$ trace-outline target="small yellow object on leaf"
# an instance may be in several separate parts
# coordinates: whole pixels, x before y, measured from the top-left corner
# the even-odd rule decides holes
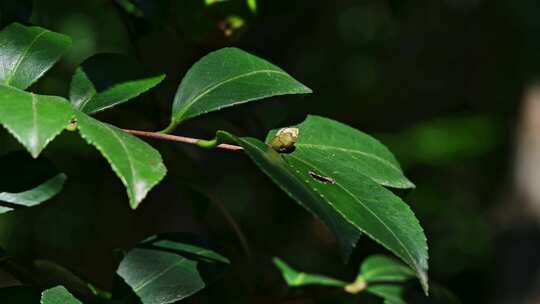
[[[294,151],[294,145],[297,141],[299,136],[299,128],[282,128],[277,132],[271,141],[270,146],[276,151],[280,153],[289,153]]]

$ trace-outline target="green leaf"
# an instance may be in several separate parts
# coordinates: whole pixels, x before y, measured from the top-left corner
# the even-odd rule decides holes
[[[182,81],[176,94],[173,107],[172,122],[168,129],[169,131],[180,122],[199,115],[235,105],[269,97],[288,94],[302,94],[311,93],[312,91],[279,68],[267,61],[236,48],[225,48],[209,54],[193,65]]]
[[[92,114],[110,108],[134,98],[156,86],[165,78],[165,74],[157,75],[149,75],[142,70],[137,62],[125,56],[117,54],[99,54],[88,59],[77,69],[72,79],[70,90],[70,99],[72,103],[76,108],[85,113]]]
[[[83,304],[73,296],[64,286],[58,286],[53,288],[45,290],[42,294],[40,303],[43,304]]]
[[[361,266],[360,272],[358,277],[360,277],[368,283],[383,282],[404,282],[414,277],[415,275],[411,269],[393,258],[382,255],[374,255],[365,259]]]
[[[324,117],[309,115],[305,121],[295,127],[299,129],[299,134],[294,153],[296,157],[307,159],[322,170],[346,172],[350,174],[362,174],[382,185],[398,188],[411,188],[415,185],[405,177],[398,162],[390,151],[376,139],[360,131],[339,122]],[[266,142],[269,143],[278,130],[274,130],[269,133]]]
[[[225,2],[229,0],[204,0],[206,6],[210,6],[221,2]]]
[[[13,23],[5,28],[0,34],[0,68],[0,83],[25,90],[37,80],[58,61],[61,56],[71,45],[71,39],[67,36],[38,27],[28,27],[17,23]]]
[[[357,293],[366,289],[366,287],[370,287],[374,284],[381,283],[403,283],[415,277],[415,272],[395,259],[382,255],[374,255],[365,259],[362,264],[358,275],[355,281],[345,287],[346,291],[353,294]]]
[[[247,4],[249,9],[254,13],[258,12],[257,11],[257,0],[247,0]]]
[[[320,194],[314,191],[301,179],[296,176],[282,156],[271,149],[263,143],[253,138],[237,138],[224,132],[219,132],[217,136],[234,141],[242,146],[248,155],[259,167],[264,172],[284,191],[291,197],[305,208],[323,221],[334,233],[341,247],[344,259],[347,260],[358,240],[362,233],[346,219],[340,215],[338,211],[329,204],[326,201]]]
[[[192,295],[205,287],[213,279],[222,272],[223,267],[230,262],[220,255],[208,249],[190,244],[171,236],[162,237],[154,236],[142,243],[127,254],[119,266],[117,273],[132,289],[144,304],[161,304],[174,303]]]
[[[374,285],[367,288],[367,292],[382,298],[384,299],[384,304],[407,304],[404,298],[405,287],[399,285],[385,284],[383,285]]]
[[[0,157],[0,166],[2,170],[0,177],[0,214],[22,207],[30,207],[41,203],[51,198],[59,193],[62,189],[66,179],[66,176],[58,171],[50,161],[45,158],[33,159],[29,154],[24,151],[14,151]]]
[[[250,138],[238,138],[220,131],[219,137],[231,140],[242,146],[248,155],[277,185],[294,199],[321,218],[334,233],[344,248],[352,248],[360,232],[364,233],[394,253],[415,270],[425,291],[427,292],[427,257],[427,242],[423,231],[418,221],[407,204],[391,192],[364,175],[343,167],[336,171],[330,164],[322,165],[318,160],[297,155],[297,151],[287,154],[279,154],[263,143],[256,139]],[[350,137],[348,141],[355,141],[356,137]],[[327,162],[333,164],[334,160],[329,158]],[[349,160],[350,164],[355,160]]]
[[[58,175],[46,181],[42,184],[32,189],[22,192],[16,193],[0,192],[0,214],[8,212],[13,210],[17,207],[30,207],[35,206],[50,199],[59,193],[62,189],[67,177],[63,174],[58,174]],[[2,202],[12,204],[10,205],[2,204]]]
[[[37,157],[50,141],[62,132],[69,123],[74,115],[73,107],[64,99],[60,97],[38,95],[0,84],[0,123],[30,152],[33,157]]]
[[[293,269],[283,261],[278,258],[274,258],[273,261],[276,266],[280,271],[288,286],[294,287],[310,285],[321,285],[328,286],[343,287],[347,285],[345,282],[329,277],[321,275],[302,272],[299,272]]]
[[[161,181],[166,174],[166,170],[159,152],[142,140],[129,134],[114,126],[99,121],[81,112],[77,112],[77,125],[81,135],[88,143],[94,145],[108,161],[115,172],[126,187],[131,207],[135,209],[151,189]]]

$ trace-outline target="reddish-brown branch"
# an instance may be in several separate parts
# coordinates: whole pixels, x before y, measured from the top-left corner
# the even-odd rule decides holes
[[[178,142],[192,144],[197,145],[200,139],[181,136],[166,134],[161,133],[157,132],[153,132],[137,130],[124,129],[122,130],[126,132],[137,136],[144,137],[153,138],[162,140]],[[243,148],[239,146],[227,144],[220,144],[215,147],[226,150],[235,151],[243,150]]]

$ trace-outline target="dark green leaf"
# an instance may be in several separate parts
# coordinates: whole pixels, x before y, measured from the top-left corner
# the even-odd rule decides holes
[[[347,260],[362,233],[357,229],[322,197],[305,184],[304,180],[297,177],[282,156],[271,149],[263,143],[255,139],[249,138],[236,139],[229,134],[219,132],[218,136],[227,138],[231,138],[243,147],[249,156],[282,190],[329,226],[334,233],[340,244],[345,259]]]
[[[336,171],[329,165],[323,165],[317,160],[310,158],[303,158],[301,153],[298,157],[296,151],[289,154],[279,154],[260,141],[252,138],[239,138],[219,132],[219,137],[227,137],[243,147],[245,151],[249,156],[259,167],[264,172],[289,195],[321,218],[332,230],[344,248],[352,247],[360,232],[365,233],[398,256],[414,269],[424,288],[427,292],[427,245],[424,233],[418,221],[409,207],[398,197],[363,174],[359,174],[354,170],[347,170],[343,167]],[[356,141],[353,136],[349,141]],[[348,161],[354,163],[354,158]],[[326,160],[331,163],[332,159]]]
[[[30,207],[35,206],[50,199],[59,193],[62,189],[66,179],[65,174],[58,174],[58,175],[46,181],[35,188],[22,192],[16,193],[0,192],[0,214],[13,210],[17,207]],[[7,205],[2,203],[10,203]]]
[[[170,237],[163,238],[159,237],[152,237],[130,251],[122,261],[116,273],[129,285],[144,304],[160,304],[173,303],[190,296],[204,288],[215,276],[221,273],[223,266],[229,263],[227,259],[209,249],[186,243]]]
[[[302,272],[299,272],[293,269],[283,261],[278,258],[274,258],[273,261],[276,266],[280,271],[288,286],[294,287],[310,285],[319,285],[340,287],[344,287],[347,283],[333,278],[321,275]]]
[[[48,282],[62,285],[71,291],[81,294],[98,294],[102,290],[97,289],[89,282],[73,272],[72,270],[51,260],[41,259],[37,259],[32,262],[35,269],[34,275],[45,278],[47,284]]]
[[[58,286],[53,288],[45,290],[42,294],[41,300],[40,304],[83,304],[73,296],[64,286]]]
[[[311,90],[293,78],[281,69],[267,61],[236,48],[225,48],[209,54],[196,63],[187,73],[180,85],[174,100],[171,129],[179,123],[187,119],[206,113],[235,105],[269,97],[288,94],[302,94],[311,93]]]
[[[0,85],[0,123],[30,152],[33,157],[37,157],[50,141],[63,131],[74,115],[73,107],[64,99],[60,97],[38,95],[3,85]]]
[[[34,83],[38,79],[58,61],[61,56],[71,45],[71,40],[67,36],[38,27],[28,27],[17,23],[13,23],[5,28],[0,34],[0,68],[0,83],[19,88],[24,90]]]
[[[389,150],[376,139],[360,131],[341,123],[327,118],[310,115],[304,122],[296,126],[299,131],[298,139],[295,145],[296,149],[294,153],[298,158],[307,159],[315,165],[326,171],[345,171],[351,174],[362,174],[382,185],[400,188],[410,188],[415,186],[404,176],[399,164]],[[275,130],[269,133],[266,141],[269,143],[278,130]]]
[[[121,130],[114,126],[101,122],[81,112],[77,112],[77,123],[81,136],[90,144],[94,145],[108,161],[115,172],[126,187],[131,207],[135,209],[151,189],[161,181],[166,174],[166,170],[159,152],[145,142]]]
[[[84,62],[76,71],[72,79],[70,90],[70,99],[75,107],[85,113],[92,114],[110,108],[134,98],[156,86],[165,78],[165,75],[149,75],[142,70],[137,62],[125,56],[117,54],[101,54],[92,57]]]

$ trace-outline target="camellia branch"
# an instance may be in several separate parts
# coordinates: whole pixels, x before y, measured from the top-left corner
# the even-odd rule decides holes
[[[243,150],[243,148],[239,146],[228,144],[219,144],[215,145],[215,140],[205,140],[194,138],[165,134],[157,132],[153,132],[137,130],[124,129],[122,130],[126,132],[140,137],[145,137],[158,139],[162,140],[178,142],[196,145],[205,148],[218,148],[226,150],[235,151]]]

